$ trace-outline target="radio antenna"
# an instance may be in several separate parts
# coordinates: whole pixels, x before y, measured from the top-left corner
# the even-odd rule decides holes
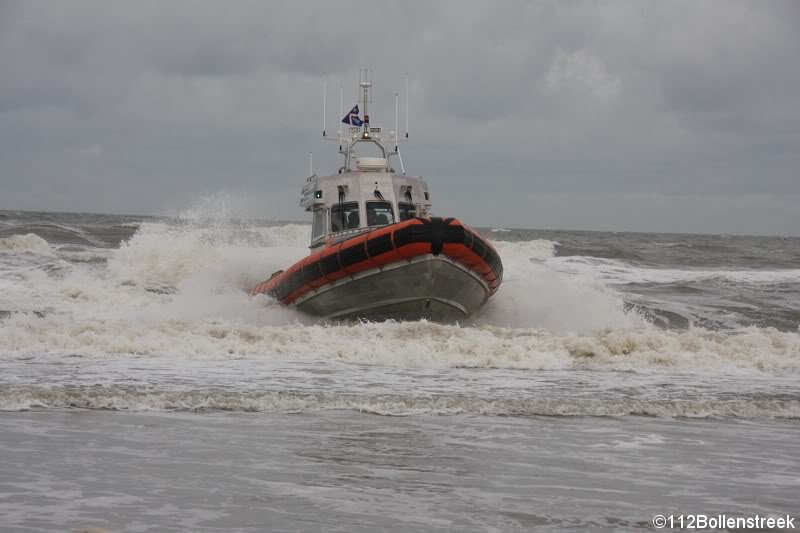
[[[402,157],[399,151],[398,143],[399,139],[399,126],[398,117],[399,99],[399,95],[397,92],[395,95],[395,130],[394,134],[395,148],[395,152],[398,157],[401,169],[402,174],[405,175],[406,174],[402,160]]]
[[[340,82],[340,100],[339,113],[339,117],[343,117],[343,82]],[[337,134],[340,146],[341,151],[341,141],[342,127],[340,122],[338,127]]]
[[[313,152],[309,152],[309,176],[313,176],[314,175],[313,168]]]
[[[326,137],[326,73],[323,73],[323,137]]]
[[[398,120],[398,116],[399,96],[397,92],[395,95],[395,129],[394,134],[395,148],[395,152],[398,152],[398,139],[399,135],[398,126],[399,128]]]
[[[408,75],[406,72],[405,81],[405,112],[406,118],[405,137],[408,138],[409,136],[409,107],[408,84]]]

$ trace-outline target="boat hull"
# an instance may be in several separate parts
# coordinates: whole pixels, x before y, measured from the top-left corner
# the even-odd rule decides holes
[[[381,268],[364,271],[351,278],[344,278],[332,284],[306,295],[294,304],[298,310],[311,314],[335,319],[404,320],[426,319],[441,322],[449,322],[462,320],[470,316],[486,302],[490,294],[489,287],[481,278],[453,260],[430,254],[421,256],[387,265]]]
[[[466,318],[479,309],[498,288],[502,280],[502,263],[494,247],[477,232],[453,218],[417,217],[409,220],[363,232],[337,242],[330,242],[284,271],[280,271],[254,288],[252,294],[268,294],[283,303],[313,315],[339,319],[362,318],[371,320],[392,319],[413,320],[423,318],[439,321],[453,321]]]

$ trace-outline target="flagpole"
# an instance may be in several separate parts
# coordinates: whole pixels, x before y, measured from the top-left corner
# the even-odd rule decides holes
[[[326,73],[323,73],[323,137],[327,136],[326,135]]]

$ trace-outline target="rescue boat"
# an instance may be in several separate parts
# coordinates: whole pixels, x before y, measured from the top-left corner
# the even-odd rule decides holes
[[[498,289],[502,281],[503,265],[495,248],[475,230],[457,219],[434,216],[427,183],[422,177],[406,175],[397,143],[408,139],[407,120],[405,138],[400,138],[397,129],[398,94],[395,95],[395,130],[385,135],[382,128],[370,126],[367,110],[372,86],[365,73],[360,86],[359,104],[364,105],[364,119],[360,119],[358,104],[341,120],[350,128],[340,128],[335,138],[327,136],[323,124],[323,139],[339,140],[339,151],[345,161],[336,174],[321,176],[312,173],[302,190],[300,205],[312,214],[312,234],[309,255],[253,287],[251,295],[266,294],[303,312],[328,318],[382,320],[387,319],[410,320],[426,319],[442,322],[462,320],[477,312]],[[401,174],[392,167],[392,157],[400,164]],[[372,149],[372,156],[363,156],[365,149]],[[394,143],[394,151],[386,147]]]

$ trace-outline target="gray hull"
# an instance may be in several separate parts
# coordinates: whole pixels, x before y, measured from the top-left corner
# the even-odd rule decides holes
[[[310,314],[336,319],[401,320],[418,320],[422,318],[439,322],[451,322],[467,318],[486,302],[490,294],[489,288],[481,278],[463,266],[445,257],[428,254],[409,261],[403,261],[387,265],[382,269],[370,269],[340,280],[307,294],[295,303],[297,309]]]

